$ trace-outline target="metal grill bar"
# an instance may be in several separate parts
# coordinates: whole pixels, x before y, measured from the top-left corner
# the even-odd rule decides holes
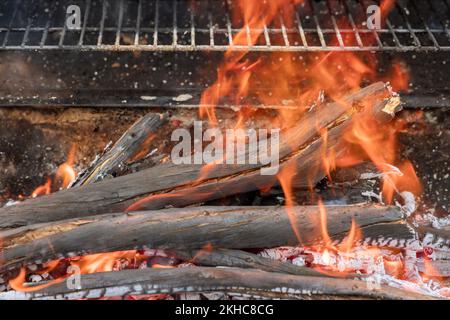
[[[140,30],[141,26],[142,10],[142,0],[139,0],[138,2],[138,6],[136,22],[136,31],[135,35],[134,44],[135,46],[139,45]]]
[[[372,1],[360,0],[332,0],[345,10],[337,14],[327,0],[324,9],[318,9],[316,2],[311,0],[295,7],[294,23],[288,26],[280,14],[272,25],[265,25],[262,30],[250,28],[230,20],[230,14],[226,3],[210,0],[198,0],[199,8],[190,7],[190,2],[177,0],[167,1],[156,0],[147,7],[142,0],[104,0],[98,5],[93,4],[101,0],[74,0],[69,3],[79,4],[82,9],[82,25],[78,31],[68,30],[65,23],[55,24],[54,21],[65,21],[65,1],[50,5],[51,11],[32,12],[31,6],[23,6],[20,1],[7,0],[0,4],[0,12],[4,16],[0,21],[0,50],[46,50],[63,49],[89,51],[107,51],[111,50],[124,51],[138,50],[147,51],[224,51],[229,49],[239,51],[417,51],[450,51],[450,34],[449,23],[450,10],[446,0],[423,1],[419,4],[413,0],[398,2],[380,30],[369,30],[360,20],[368,18],[361,15]],[[233,45],[233,36],[240,31],[242,27],[246,28],[248,45]],[[422,9],[423,2],[433,17],[423,17]],[[117,19],[116,25],[105,24],[107,16]],[[251,43],[254,34],[261,34],[261,42]],[[124,34],[134,34],[134,39],[130,41],[123,41]],[[153,42],[141,41],[146,34],[153,35]],[[305,8],[309,8],[311,16],[307,22],[305,19]],[[76,31],[78,41],[69,44]],[[112,41],[107,39],[106,34],[116,34]],[[183,14],[187,12],[187,23],[183,23]],[[446,8],[447,12],[437,12],[437,8]],[[364,42],[368,36],[374,39],[369,43]],[[31,33],[40,33],[39,37],[30,37]],[[351,34],[356,41],[346,41]],[[189,41],[182,40],[184,35],[188,35]],[[135,21],[134,26],[123,21]],[[346,21],[344,28],[341,21],[344,17]],[[95,41],[86,36],[95,35]],[[172,25],[167,25],[167,21],[172,21]]]
[[[103,0],[102,7],[102,12],[100,24],[99,34],[97,44],[97,46],[101,46],[102,45],[104,29],[104,25],[106,17],[106,0]]]

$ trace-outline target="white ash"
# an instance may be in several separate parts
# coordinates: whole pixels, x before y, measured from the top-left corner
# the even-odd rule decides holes
[[[426,253],[427,257],[428,258],[432,260],[450,260],[450,252],[446,250],[442,250],[435,248],[431,248],[431,253]]]
[[[442,217],[444,218],[439,218],[434,215],[430,213],[425,215],[424,215],[421,217],[422,221],[427,222],[431,224],[433,228],[440,229],[444,228],[445,227],[450,226],[450,216]]]
[[[291,261],[296,264],[298,260],[300,265],[305,265],[305,256],[313,256],[312,264],[321,266],[332,270],[361,273],[370,276],[365,278],[369,285],[375,286],[383,284],[398,288],[412,291],[418,293],[440,298],[450,297],[450,287],[442,287],[437,281],[424,281],[418,267],[419,262],[417,258],[417,252],[424,252],[424,248],[427,248],[429,253],[431,247],[427,247],[425,243],[418,240],[405,242],[406,248],[400,253],[393,253],[390,249],[376,248],[371,249],[364,245],[360,245],[354,248],[349,252],[343,252],[327,250],[326,254],[313,248],[295,247],[282,247],[263,250],[260,255],[264,257],[287,262]],[[389,274],[385,267],[385,260],[394,262],[397,261],[403,262],[404,274],[404,279],[400,280]],[[433,251],[428,257],[438,259],[450,259],[450,250],[435,249],[440,246],[432,241]],[[395,241],[400,243],[403,241]]]
[[[401,171],[396,167],[392,165],[388,164],[383,164],[389,167],[390,169],[389,171],[381,172],[371,172],[361,173],[360,175],[360,179],[365,180],[378,179],[386,177],[392,175],[402,176],[403,175]]]
[[[305,266],[306,264],[306,262],[305,257],[299,256],[299,257],[292,259],[292,263],[295,265],[300,266]]]
[[[42,281],[44,279],[39,275],[31,275],[30,277],[30,281],[35,283],[38,282]]]
[[[6,207],[14,205],[20,202],[21,201],[18,201],[10,199],[10,200],[7,201],[4,205],[4,207]]]
[[[372,191],[363,191],[361,194],[361,195],[370,198],[368,199],[376,198],[379,203],[383,203],[382,199],[382,195],[383,194],[379,193],[378,194]]]
[[[302,248],[298,247],[280,247],[276,248],[270,249],[265,249],[258,254],[263,257],[272,259],[282,261],[284,262],[289,261],[289,257],[297,257],[301,255],[304,251]]]
[[[184,102],[189,100],[193,98],[193,96],[189,94],[181,94],[178,96],[173,98],[172,100],[178,102]]]
[[[150,101],[155,100],[158,98],[155,96],[150,96],[142,95],[144,96],[140,96],[140,99],[146,101]]]
[[[401,211],[408,217],[413,213],[416,211],[417,207],[415,197],[413,193],[406,191],[404,191],[400,193],[400,196],[404,199],[404,204],[402,205],[397,202],[396,201],[396,205],[400,207]]]
[[[202,298],[201,294],[196,293],[192,293],[186,292],[188,293],[183,293],[179,294],[179,299],[182,300],[202,300]],[[211,299],[214,300],[218,300],[216,299]]]

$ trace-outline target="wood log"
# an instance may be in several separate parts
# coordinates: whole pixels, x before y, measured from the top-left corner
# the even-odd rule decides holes
[[[422,259],[418,261],[417,266],[419,271],[430,277],[433,277],[446,278],[450,277],[450,260],[430,260],[426,261]]]
[[[115,144],[100,157],[86,170],[79,175],[77,179],[71,186],[74,187],[97,182],[102,180],[106,177],[114,177],[119,175],[127,169],[126,162],[138,152],[142,148],[145,141],[152,138],[152,134],[155,134],[159,127],[167,121],[168,114],[161,114],[149,112],[137,121],[118,139]]]
[[[418,234],[423,238],[423,242],[424,246],[430,245],[442,248],[450,248],[450,231],[443,229],[437,229],[432,227],[426,226],[419,226],[417,229]]]
[[[174,294],[190,292],[194,293],[223,292],[233,295],[237,294],[249,298],[310,299],[314,297],[319,298],[323,296],[368,298],[377,299],[417,299],[430,300],[434,298],[384,285],[377,287],[369,286],[367,282],[347,279],[321,278],[307,276],[289,275],[250,269],[228,268],[186,267],[187,268],[122,270],[117,272],[107,272],[81,275],[80,289],[69,289],[65,281],[50,286],[35,292],[21,292],[11,291],[0,294],[0,299],[79,299],[88,298],[119,297],[127,295],[156,294]]]
[[[149,195],[133,203],[129,208],[131,211],[138,210],[153,210],[168,207],[181,207],[193,204],[222,198],[255,190],[266,189],[278,184],[278,179],[276,175],[263,175],[257,170],[229,177],[226,179],[214,179],[190,186],[182,186],[166,193],[160,193]],[[292,165],[295,166],[295,173],[293,173],[293,188],[307,188],[311,185],[314,185],[324,177],[323,166],[323,148],[330,148],[335,147],[348,125],[342,124],[337,127],[330,130],[328,134],[327,146],[324,146],[324,142],[322,138],[315,141],[291,157],[287,157],[280,165],[279,172]],[[338,156],[346,150],[342,148],[337,148],[336,156]]]
[[[360,274],[347,274],[330,272],[325,274],[308,267],[300,266],[290,263],[262,257],[252,253],[240,250],[220,249],[215,249],[205,250],[198,250],[184,251],[178,250],[169,252],[179,259],[191,262],[199,266],[205,266],[216,267],[221,266],[250,269],[256,269],[269,272],[286,273],[286,274],[312,276],[319,277],[342,277],[354,279],[364,277]]]
[[[69,256],[123,250],[149,248],[192,250],[205,247],[237,249],[252,248],[270,248],[280,246],[319,243],[321,239],[317,206],[292,207],[288,216],[284,207],[205,207],[163,210],[94,216],[42,225],[34,228],[25,227],[0,233],[0,237],[3,241],[3,250],[0,256],[0,272],[7,271],[28,263],[37,263]],[[400,224],[402,220],[402,212],[396,207],[385,207],[374,205],[363,204],[348,206],[327,206],[327,229],[331,238],[343,238],[349,230],[353,219],[364,233],[380,224]],[[294,228],[302,239],[297,238]]]
[[[185,205],[214,198],[213,195],[222,191],[228,194],[257,190],[262,185],[269,186],[274,183],[275,176],[260,176],[259,171],[261,164],[234,165],[218,165],[205,172],[202,165],[178,165],[168,162],[136,173],[92,184],[61,191],[50,195],[28,200],[11,206],[0,208],[0,229],[13,228],[29,224],[33,224],[126,210],[130,205],[140,199],[157,194],[169,194],[178,191],[183,188],[191,188],[195,185],[197,191],[211,188],[211,183],[215,184],[224,182],[227,186],[222,186],[219,191],[209,193],[203,192],[204,197],[184,197],[180,205]],[[376,83],[342,99],[339,103],[330,103],[307,113],[299,125],[286,131],[281,135],[280,150],[280,163],[287,163],[290,159],[302,167],[301,173],[313,171],[313,177],[309,177],[310,181],[303,176],[298,175],[303,180],[303,185],[308,186],[315,183],[324,175],[318,155],[314,158],[313,153],[319,146],[321,138],[317,128],[326,128],[338,136],[337,130],[343,130],[351,121],[354,114],[364,110],[363,106],[370,108],[375,105],[378,111],[380,100],[387,104],[392,104],[392,93],[383,83]],[[164,202],[158,205],[149,204],[151,208],[160,208],[168,203]],[[306,163],[304,159],[312,159],[316,166]],[[245,154],[246,160],[250,154]]]

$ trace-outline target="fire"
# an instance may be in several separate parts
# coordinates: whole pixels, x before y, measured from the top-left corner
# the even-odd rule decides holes
[[[65,278],[60,278],[41,285],[25,286],[26,280],[26,269],[22,267],[20,270],[19,275],[15,278],[9,281],[9,284],[13,290],[19,291],[22,292],[30,292],[44,289],[45,288],[55,284],[63,281],[64,279]]]
[[[148,257],[135,250],[130,250],[128,251],[122,251],[105,253],[93,254],[80,257],[71,258],[67,260],[69,266],[76,267],[80,274],[89,274],[99,272],[107,272],[121,269],[125,267],[132,267],[137,268]],[[15,278],[10,280],[9,283],[13,289],[17,291],[28,292],[40,290],[65,280],[71,275],[68,273],[51,280],[41,285],[27,285],[26,278],[27,273],[25,268],[21,268],[19,275]],[[50,273],[56,270],[64,260],[53,260],[55,261],[48,262],[45,267],[36,274]],[[127,265],[121,266],[122,261]],[[164,266],[158,265],[157,267],[166,267]]]
[[[352,223],[351,228],[348,235],[344,240],[339,247],[339,251],[349,253],[352,249],[356,241],[361,239],[362,237],[361,231],[357,226],[355,220],[352,220]]]
[[[263,32],[265,26],[270,24],[281,12],[286,23],[292,23],[293,14],[292,0],[286,0],[260,1],[258,0],[238,0],[234,4],[232,11],[233,22],[237,22],[241,17],[245,24],[236,35],[232,38],[232,46],[226,51],[224,60],[217,70],[217,81],[203,92],[200,103],[200,118],[207,118],[212,126],[217,126],[217,118],[215,112],[215,108],[221,98],[226,97],[230,97],[232,102],[240,104],[242,98],[244,98],[250,93],[251,79],[254,75],[255,69],[261,65],[262,60],[258,59],[252,62],[250,59],[246,58],[248,50],[238,51],[234,51],[234,46],[243,46],[247,48],[257,43]],[[252,33],[247,31],[252,29]],[[297,0],[296,3],[302,2]]]
[[[46,183],[38,187],[32,192],[31,197],[34,198],[41,195],[46,195],[51,193],[51,188],[52,182],[51,178],[47,178],[47,179]]]
[[[326,95],[329,99],[342,103],[342,97],[349,92],[359,89],[366,82],[379,80],[390,81],[395,90],[406,90],[409,85],[409,75],[406,66],[400,61],[394,60],[387,75],[380,75],[377,71],[377,60],[374,53],[333,52],[304,55],[275,52],[252,60],[245,48],[258,42],[263,36],[264,27],[271,25],[281,28],[279,18],[287,28],[293,27],[295,7],[300,1],[279,0],[273,1],[255,1],[238,1],[232,6],[233,22],[242,20],[245,24],[233,38],[233,45],[226,51],[224,60],[217,70],[217,80],[203,93],[200,105],[200,117],[209,119],[210,125],[217,126],[217,117],[214,109],[221,99],[229,98],[232,103],[247,106],[245,98],[253,95],[262,105],[278,105],[282,101],[289,100],[294,108],[279,111],[273,122],[282,128],[287,128],[298,122],[311,104],[321,107],[321,96]],[[402,187],[411,182],[412,190],[405,189],[417,195],[420,191],[420,184],[411,165],[397,158],[397,128],[392,124],[380,125],[371,114],[362,114],[355,119],[351,128],[342,139],[352,146],[351,151],[343,158],[337,158],[334,150],[328,148],[328,133],[326,129],[318,127],[318,133],[324,142],[322,149],[323,168],[327,176],[331,179],[331,172],[337,168],[356,164],[365,160],[371,160],[382,173],[386,173],[383,183],[383,193],[387,203],[391,202],[395,191],[402,191]],[[291,169],[291,174],[280,174],[279,179],[285,193],[288,207],[292,193],[288,190],[290,183],[284,180],[289,179],[295,169]],[[242,107],[237,116],[237,126],[242,127],[245,122],[255,112],[247,112],[248,108]],[[405,170],[402,176],[391,177],[385,170],[386,164],[398,166]],[[384,18],[394,5],[394,1],[386,0],[380,3],[381,13]],[[343,34],[343,42],[348,45],[357,45],[356,40],[348,34]],[[336,22],[343,28],[351,28],[349,21],[342,19]],[[245,49],[238,51],[234,50],[233,46],[241,46]],[[331,41],[330,45],[340,45],[336,39]],[[375,101],[365,101],[368,106]],[[270,91],[259,89],[271,87]],[[367,39],[374,43],[376,39]]]
[[[295,164],[296,163],[292,162],[287,165],[281,170],[277,176],[284,193],[285,197],[285,204],[286,210],[290,223],[295,234],[300,244],[302,243],[300,231],[297,228],[297,221],[293,210],[294,204],[294,198],[292,186],[292,179],[295,173]]]
[[[322,244],[313,246],[311,248],[316,255],[318,254],[317,258],[313,267],[317,270],[326,274],[330,274],[344,276],[348,273],[357,271],[352,268],[353,264],[353,261],[357,255],[355,251],[355,244],[362,239],[362,232],[353,219],[352,221],[350,229],[347,235],[339,244],[334,244],[328,232],[326,207],[320,199],[318,201],[318,222],[319,226],[317,228],[320,232],[320,236],[322,240]],[[374,255],[375,251],[369,254]]]
[[[31,195],[31,199],[42,195],[46,195],[52,193],[52,190],[59,190],[66,189],[70,184],[76,177],[76,173],[73,167],[74,167],[76,152],[76,146],[77,145],[73,144],[70,150],[66,161],[58,167],[54,176],[53,179],[47,177],[46,183],[36,188]]]
[[[292,109],[280,109],[272,124],[285,129],[301,121],[302,116],[312,105],[321,109],[323,97],[341,103],[343,96],[362,87],[369,82],[379,80],[390,81],[395,90],[407,90],[409,86],[408,70],[401,61],[394,61],[388,75],[380,75],[377,71],[377,59],[373,53],[332,52],[328,53],[295,54],[286,52],[278,52],[255,58],[249,55],[248,48],[259,42],[267,25],[280,26],[280,16],[287,29],[294,26],[294,6],[303,1],[281,0],[262,1],[258,0],[237,0],[232,7],[232,17],[234,23],[242,18],[244,25],[232,39],[232,45],[225,53],[223,62],[217,67],[217,80],[203,92],[200,100],[199,117],[208,120],[211,127],[219,125],[215,107],[225,99],[234,104],[245,106],[236,115],[235,128],[244,128],[246,121],[255,114],[247,100],[249,96],[256,97],[260,104],[276,106],[287,100]],[[396,124],[379,124],[371,114],[362,113],[356,116],[351,127],[341,138],[350,151],[344,156],[337,157],[334,151],[328,148],[328,130],[317,126],[317,132],[324,143],[321,151],[323,168],[327,176],[331,179],[331,172],[340,167],[352,166],[366,160],[372,161],[383,175],[382,191],[386,203],[390,203],[398,192],[409,191],[417,195],[421,193],[421,186],[412,164],[398,159],[397,135],[400,130]],[[318,228],[323,243],[311,248],[320,258],[321,264],[313,267],[324,272],[337,271],[343,274],[353,271],[349,266],[358,254],[354,245],[362,238],[362,233],[354,220],[346,238],[339,245],[334,244],[328,233],[326,209],[320,198],[318,204]],[[70,264],[79,267],[82,274],[115,270],[118,259],[124,259],[138,263],[141,258],[135,250],[97,254],[71,259]],[[292,186],[296,171],[295,163],[287,163],[276,176],[285,194],[286,210],[294,232],[300,244],[302,243],[294,213],[295,195]],[[32,197],[50,193],[56,184],[58,189],[66,188],[75,177],[74,165],[75,149],[73,145],[66,162],[59,167],[53,181],[49,179],[32,193]],[[145,197],[129,207],[128,211],[137,210],[145,203],[163,198],[192,197],[197,195],[173,192]],[[24,288],[26,273],[23,268],[18,277],[10,282],[15,290],[35,290],[40,287]],[[385,267],[400,275],[403,265],[397,261],[384,261]],[[364,248],[364,255],[374,260],[380,256],[379,248]],[[394,0],[381,1],[382,17],[393,7]],[[203,167],[198,182],[215,165],[209,164]],[[348,21],[342,20],[337,22],[341,28],[352,29]],[[348,45],[357,43],[345,33],[342,40]],[[142,157],[146,153],[137,153],[132,159]],[[154,136],[149,136],[145,144],[150,144]],[[374,101],[364,101],[363,104],[372,105]],[[336,40],[329,45],[339,45]],[[166,268],[171,266],[153,265]],[[268,91],[260,88],[273,88]],[[393,165],[399,169],[393,171]],[[53,281],[63,281],[59,278]]]
[[[394,90],[398,92],[404,91],[408,90],[409,86],[410,80],[409,72],[407,67],[403,62],[398,60],[394,60],[391,66],[390,72],[389,73],[385,80],[390,82],[391,85]]]

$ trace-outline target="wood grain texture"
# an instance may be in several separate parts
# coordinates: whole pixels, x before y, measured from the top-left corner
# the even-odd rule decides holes
[[[144,148],[143,144],[147,139],[151,139],[151,135],[155,133],[161,125],[167,122],[168,114],[161,114],[149,112],[133,124],[116,142],[112,147],[108,150],[84,172],[80,174],[76,181],[72,185],[72,187],[80,186],[100,181],[107,177],[118,176],[127,169],[126,162],[141,149]]]
[[[245,297],[258,297],[286,299],[309,299],[324,296],[368,298],[372,299],[421,300],[432,300],[431,297],[383,285],[378,288],[372,288],[364,281],[346,279],[324,278],[283,274],[250,269],[230,268],[188,267],[184,268],[164,269],[141,269],[89,274],[81,276],[81,289],[69,289],[64,281],[36,292],[24,293],[12,291],[0,294],[0,299],[72,299],[113,297],[129,295],[150,294],[167,294],[193,292],[222,292],[241,295]]]
[[[0,271],[11,270],[25,264],[52,260],[71,255],[116,251],[139,248],[150,248],[194,250],[208,246],[215,248],[240,249],[249,248],[270,248],[287,245],[310,244],[321,241],[319,211],[318,206],[299,206],[293,208],[289,216],[284,207],[193,207],[181,209],[167,209],[151,211],[94,216],[58,222],[35,228],[24,227],[18,231],[1,232],[0,236],[3,240],[3,250],[0,256]],[[400,223],[403,219],[401,211],[396,207],[386,207],[367,204],[346,206],[327,206],[327,228],[331,237],[342,238],[348,233],[353,219],[366,232],[379,224]],[[296,238],[293,228],[296,229],[301,239]]]
[[[210,250],[199,250],[181,251],[179,250],[171,252],[175,257],[183,260],[191,262],[198,266],[207,266],[214,267],[221,266],[242,268],[249,269],[256,269],[269,272],[275,272],[296,275],[300,275],[322,277],[334,277],[355,278],[364,277],[360,274],[349,274],[345,275],[342,273],[327,272],[327,274],[322,273],[312,268],[303,266],[299,266],[289,262],[285,262],[263,257],[252,253],[240,250],[220,249],[212,249]]]

